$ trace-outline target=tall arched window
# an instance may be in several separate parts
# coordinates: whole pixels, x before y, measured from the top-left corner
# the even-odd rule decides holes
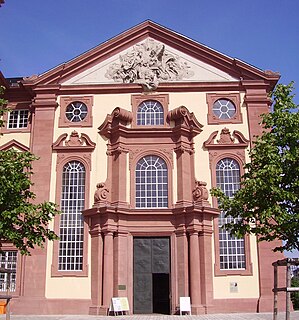
[[[137,125],[163,125],[164,123],[164,112],[163,107],[160,102],[153,100],[145,100],[138,106],[137,113]]]
[[[63,166],[62,181],[61,205],[60,234],[58,271],[81,271],[83,267],[83,248],[84,232],[83,217],[81,212],[84,208],[85,204],[85,167],[80,161],[71,161]]]
[[[167,166],[165,162],[161,157],[150,155],[146,156],[139,160],[136,166],[136,208],[159,208],[168,207],[168,173]]]
[[[221,211],[219,218],[219,239],[220,261],[220,269],[224,270],[245,269],[246,265],[245,254],[245,243],[244,239],[239,239],[235,237],[231,236],[229,232],[222,228],[223,225],[228,222],[231,222],[233,219],[229,217],[225,217],[225,213]],[[233,197],[234,193],[240,188],[240,167],[237,161],[231,158],[224,158],[217,163],[216,168],[216,177],[217,187],[221,188],[224,193],[229,197]]]

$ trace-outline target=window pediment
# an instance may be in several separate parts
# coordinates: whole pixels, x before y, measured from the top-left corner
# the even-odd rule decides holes
[[[95,143],[91,141],[91,140],[88,135],[82,133],[80,137],[77,131],[73,131],[70,135],[68,140],[68,135],[67,133],[63,134],[54,142],[52,146],[53,150],[59,151],[60,150],[78,150],[78,149],[82,151],[93,151],[95,148]]]

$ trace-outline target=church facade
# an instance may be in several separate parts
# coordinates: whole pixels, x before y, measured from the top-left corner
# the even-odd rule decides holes
[[[33,188],[38,202],[55,201],[62,212],[49,227],[54,229],[60,239],[46,244],[44,249],[33,249],[31,257],[23,257],[9,244],[3,244],[2,266],[12,269],[12,310],[16,314],[106,314],[113,297],[127,297],[131,313],[157,313],[174,314],[179,312],[179,297],[191,297],[192,314],[223,312],[243,312],[272,311],[273,261],[281,259],[281,254],[272,253],[273,243],[259,243],[253,235],[237,240],[221,227],[228,219],[217,208],[217,202],[209,194],[210,188],[218,186],[230,197],[239,188],[244,164],[249,160],[248,153],[255,136],[261,134],[260,114],[268,112],[271,102],[268,95],[279,79],[279,74],[269,71],[263,71],[237,59],[233,59],[153,22],[146,21],[79,56],[40,75],[21,79],[10,79],[0,76],[10,110],[5,116],[6,123],[0,140],[1,150],[15,148],[21,151],[29,150],[40,158],[34,165]]]

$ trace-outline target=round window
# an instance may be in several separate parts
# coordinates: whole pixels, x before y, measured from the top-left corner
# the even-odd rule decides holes
[[[79,122],[85,119],[87,115],[88,110],[87,106],[83,103],[79,101],[76,101],[69,104],[66,109],[66,117],[69,121],[74,122]]]
[[[231,101],[227,99],[220,99],[216,101],[215,101],[213,105],[213,111],[214,115],[220,119],[231,119],[236,113],[236,108],[232,101]]]

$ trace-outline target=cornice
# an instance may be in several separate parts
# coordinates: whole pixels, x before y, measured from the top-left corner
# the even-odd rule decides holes
[[[252,80],[259,79],[264,80],[272,85],[278,81],[279,75],[269,71],[263,71],[239,60],[234,59],[189,38],[155,23],[151,21],[146,21],[126,31],[71,60],[58,66],[47,72],[35,78],[25,79],[23,82],[31,85],[56,83],[60,83],[106,59],[149,37],[163,43],[210,65],[220,69],[241,80],[246,79]]]

